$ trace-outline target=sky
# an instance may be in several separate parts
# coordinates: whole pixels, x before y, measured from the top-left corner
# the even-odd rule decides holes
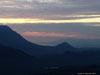
[[[78,46],[99,46],[100,42],[100,33],[99,35],[100,29],[100,0],[0,0],[0,22],[1,24],[5,24],[9,26],[14,30],[21,34],[23,37],[30,41],[38,44],[47,45],[55,45],[62,42],[67,41],[73,45]]]

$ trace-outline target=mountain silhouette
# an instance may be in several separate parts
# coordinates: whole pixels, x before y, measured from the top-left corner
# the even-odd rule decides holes
[[[22,50],[27,53],[33,54],[33,51],[38,52],[38,50],[42,49],[42,47],[36,44],[34,44],[26,40],[20,35],[7,26],[2,26],[4,25],[0,26],[0,43],[6,46],[7,46],[18,49]]]
[[[8,46],[12,48],[19,49],[27,53],[32,55],[37,54],[43,54],[54,53],[58,53],[59,52],[60,54],[60,51],[63,52],[66,50],[74,48],[69,44],[67,43],[58,44],[60,45],[54,47],[50,46],[43,46],[32,43],[24,39],[21,35],[17,33],[9,27],[5,25],[1,25],[0,28],[0,43],[6,46]]]
[[[69,44],[70,43],[64,42],[56,46],[58,47],[70,49],[75,48]]]

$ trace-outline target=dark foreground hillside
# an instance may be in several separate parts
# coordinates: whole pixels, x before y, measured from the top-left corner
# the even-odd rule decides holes
[[[100,75],[100,66],[98,65],[80,65],[82,66],[76,65],[78,66],[67,66],[56,68],[52,68],[54,67],[46,69],[43,71],[37,74],[40,75]]]
[[[85,51],[72,51],[68,52],[70,51],[65,52],[65,54],[47,55],[34,57],[34,58],[27,54],[19,50],[11,48],[1,45],[0,46],[0,75],[79,75],[83,73],[83,75],[86,73],[92,73],[88,75],[90,75],[97,74],[95,75],[100,75],[100,52],[99,50]],[[33,59],[35,58],[35,60]],[[34,60],[34,63],[33,61]]]
[[[14,74],[12,75],[18,74],[16,75],[23,74],[30,73],[30,70],[31,72],[33,62],[32,61],[32,57],[25,53],[21,51],[11,48],[1,45],[0,46],[0,75],[4,74],[5,75],[11,74],[9,75]]]

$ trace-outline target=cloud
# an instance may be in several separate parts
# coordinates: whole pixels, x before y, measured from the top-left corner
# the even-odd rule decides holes
[[[21,35],[26,36],[34,36],[38,37],[36,36],[41,37],[61,37],[66,38],[64,37],[68,38],[73,37],[77,37],[79,35],[73,34],[66,34],[60,33],[50,32],[52,33],[48,32],[25,32]]]
[[[48,32],[25,32],[21,35],[26,36],[39,37],[53,37],[66,38],[72,38],[85,39],[100,39],[100,36],[86,36],[76,33],[68,33],[70,34],[66,33],[62,33]]]
[[[100,23],[92,23],[88,24],[88,25],[96,27],[100,27]]]
[[[100,4],[100,0],[0,0],[0,16],[3,18],[32,18],[47,19],[54,20],[52,19],[56,20],[54,19],[59,20],[57,19],[63,20],[68,19],[66,20],[70,19],[74,19],[89,18],[95,18],[100,17],[99,14],[100,16],[100,8],[99,10]]]
[[[9,26],[13,28],[13,29],[17,29],[14,31],[21,32],[21,34],[25,32],[48,32],[52,33],[50,32],[61,33],[65,33],[63,34],[68,33],[69,34],[70,33],[74,33],[72,32],[76,33],[86,36],[100,36],[100,27],[96,26],[94,26],[98,24],[99,26],[100,23],[54,23],[50,24],[46,23],[46,24],[41,23],[33,24],[27,23],[29,24],[25,23],[27,24],[10,24]]]

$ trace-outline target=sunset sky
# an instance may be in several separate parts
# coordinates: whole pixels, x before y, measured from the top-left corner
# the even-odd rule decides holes
[[[0,22],[1,24],[5,24],[9,26],[14,30],[21,34],[25,38],[32,42],[45,45],[55,45],[61,42],[66,41],[67,41],[76,46],[84,46],[82,45],[86,46],[88,44],[91,46],[98,46],[100,43],[100,5],[100,0],[0,0]]]

